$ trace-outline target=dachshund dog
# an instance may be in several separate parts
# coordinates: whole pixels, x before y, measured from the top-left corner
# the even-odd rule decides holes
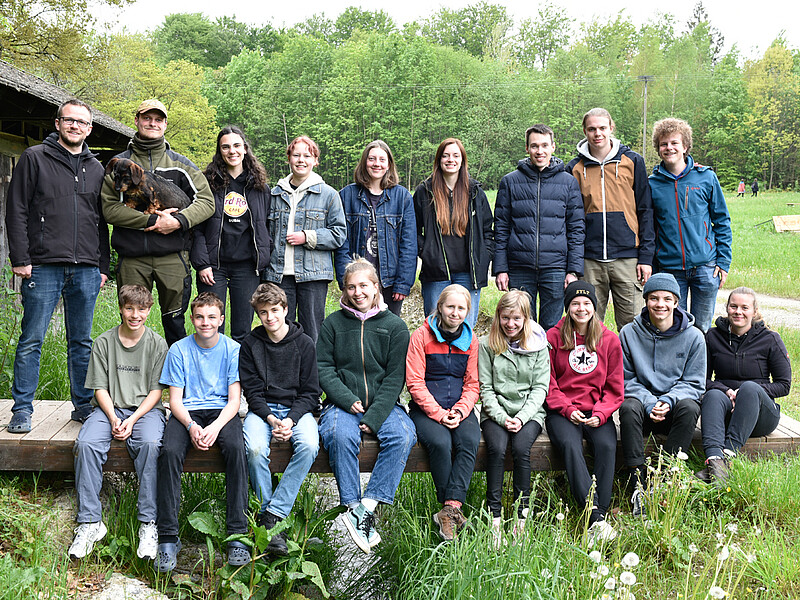
[[[153,214],[157,211],[173,208],[182,209],[187,207],[191,202],[182,189],[167,179],[153,172],[143,170],[141,166],[129,159],[123,158],[112,158],[108,163],[105,169],[106,175],[113,173],[114,177],[114,189],[118,192],[122,192],[125,205],[146,214]]]

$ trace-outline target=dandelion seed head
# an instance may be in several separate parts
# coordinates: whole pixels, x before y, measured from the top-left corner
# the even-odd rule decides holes
[[[556,514],[556,518],[558,521],[562,521],[566,518],[565,517],[564,513],[560,512]]]
[[[727,593],[724,589],[719,586],[712,586],[709,590],[709,595],[716,600],[720,600],[724,599],[727,595]]]
[[[719,554],[717,558],[721,562],[722,562],[728,559],[730,555],[730,553],[729,549],[727,545],[723,545],[721,549]]]
[[[728,523],[726,527],[729,532],[733,534],[737,534],[738,532],[738,525],[735,523]]]
[[[609,568],[605,565],[599,565],[597,569],[598,574],[603,577],[607,576],[609,573]]]
[[[616,579],[613,577],[609,577],[606,581],[604,585],[605,589],[606,589],[610,591],[615,589],[616,587]]]
[[[638,555],[634,552],[629,552],[623,557],[621,562],[622,566],[628,569],[631,569],[635,567],[640,563],[640,559]]]
[[[676,454],[676,458],[682,461],[686,461],[690,458],[689,457],[685,452],[681,451],[680,451]]]
[[[600,563],[602,559],[602,556],[600,552],[596,550],[590,552],[588,556],[591,560],[596,563]]]
[[[755,562],[756,560],[756,555],[751,553],[747,553],[749,554],[746,554],[746,560],[751,564]]]
[[[629,571],[623,571],[620,575],[620,582],[626,586],[630,586],[634,585],[637,579],[633,573]]]
[[[689,551],[693,554],[694,554],[700,551],[697,545],[693,543],[692,542],[689,546]]]

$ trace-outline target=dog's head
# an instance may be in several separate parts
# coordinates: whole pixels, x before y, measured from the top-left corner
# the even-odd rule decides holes
[[[113,173],[114,179],[114,189],[119,192],[126,192],[138,188],[144,177],[144,171],[142,167],[129,159],[123,158],[112,158],[108,163],[105,169],[106,175]]]

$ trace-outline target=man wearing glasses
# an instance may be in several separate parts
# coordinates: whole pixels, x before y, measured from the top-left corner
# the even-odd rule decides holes
[[[115,190],[113,174],[107,175],[101,192],[104,215],[113,230],[111,242],[119,257],[117,264],[117,285],[138,284],[150,289],[155,285],[157,289],[165,340],[171,345],[185,336],[184,315],[189,303],[192,287],[188,253],[191,242],[191,228],[209,218],[214,212],[214,200],[205,176],[188,158],[172,150],[164,138],[167,127],[167,107],[157,99],[148,99],[139,105],[133,120],[137,130],[126,151],[116,157],[130,159],[147,171],[155,172],[180,187],[192,203],[178,213],[173,208],[147,215],[122,203],[122,193]]]
[[[23,307],[21,332],[16,351],[12,392],[14,404],[8,430],[12,433],[28,433],[31,429],[34,395],[38,384],[41,350],[46,331],[59,298],[63,298],[69,375],[73,407],[72,420],[83,422],[91,412],[92,391],[84,387],[92,343],[90,335],[96,298],[109,273],[109,244],[108,229],[101,212],[100,195],[104,170],[84,141],[92,130],[92,111],[86,103],[72,98],[58,107],[55,129],[41,144],[26,149],[19,158],[9,186],[6,219],[12,273],[22,278],[21,292]]]

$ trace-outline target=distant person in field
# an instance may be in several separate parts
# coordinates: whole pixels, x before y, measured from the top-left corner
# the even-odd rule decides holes
[[[593,285],[597,298],[597,317],[603,322],[610,292],[613,296],[614,315],[618,332],[638,314],[643,306],[642,287],[652,273],[655,239],[652,202],[644,159],[614,137],[615,125],[610,113],[604,108],[592,108],[583,117],[584,138],[577,146],[578,156],[567,165],[567,169],[578,181],[583,198],[586,226],[584,245],[584,279]]]
[[[382,296],[390,311],[400,316],[402,305],[416,279],[417,255],[416,223],[413,199],[410,192],[400,184],[393,155],[388,145],[383,140],[374,140],[366,146],[354,172],[355,181],[341,190],[340,194],[347,222],[347,237],[335,254],[335,264],[338,283],[343,288],[343,278],[346,265],[357,255],[365,258],[374,265],[379,275]]]
[[[692,146],[692,127],[684,120],[668,118],[656,122],[651,140],[661,159],[649,179],[656,218],[656,259],[658,271],[672,274],[679,285],[680,307],[694,315],[696,326],[704,332],[711,326],[718,290],[725,283],[732,260],[732,234],[730,217],[722,190],[716,175],[710,168],[696,164],[690,153]]]
[[[741,179],[738,185],[737,193],[737,197],[744,197],[746,189],[745,179]]]
[[[531,297],[531,313],[544,330],[548,330],[558,322],[562,314],[565,287],[584,273],[584,238],[585,230],[583,201],[578,183],[566,170],[564,163],[553,155],[555,146],[553,129],[543,124],[536,124],[526,130],[525,147],[529,157],[518,162],[516,170],[504,176],[500,181],[495,208],[495,233],[496,247],[493,266],[498,290],[518,289],[528,292]]]
[[[759,189],[759,186],[757,178],[755,178],[752,183],[751,185],[752,195],[751,197],[757,197]]]

